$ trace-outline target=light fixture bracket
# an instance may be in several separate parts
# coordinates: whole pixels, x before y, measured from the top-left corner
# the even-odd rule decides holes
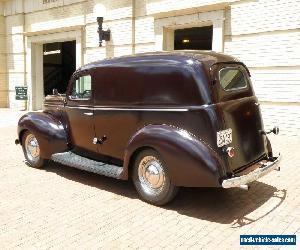
[[[102,26],[103,24],[103,17],[97,17],[98,28],[99,40],[99,47],[102,47],[102,43],[103,39],[105,41],[110,41],[110,37],[111,31],[109,29],[105,31]]]

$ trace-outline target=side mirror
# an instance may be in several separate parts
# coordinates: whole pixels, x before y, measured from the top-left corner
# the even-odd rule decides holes
[[[58,91],[55,87],[53,90],[53,95],[59,95]]]

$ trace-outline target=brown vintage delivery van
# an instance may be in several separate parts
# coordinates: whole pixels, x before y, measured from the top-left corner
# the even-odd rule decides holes
[[[174,198],[179,187],[219,187],[228,188],[239,187],[247,189],[247,184],[259,178],[274,169],[279,169],[278,163],[281,158],[273,156],[270,143],[266,135],[271,132],[278,133],[278,128],[268,131],[264,131],[259,105],[251,84],[249,71],[245,65],[232,57],[214,52],[200,51],[177,51],[135,55],[99,61],[85,65],[77,70],[71,78],[65,95],[59,95],[55,89],[52,96],[46,96],[44,112],[31,112],[20,118],[18,126],[18,138],[15,143],[21,143],[27,163],[31,166],[41,168],[47,159],[80,169],[123,180],[132,179],[140,197],[151,204],[162,205]]]

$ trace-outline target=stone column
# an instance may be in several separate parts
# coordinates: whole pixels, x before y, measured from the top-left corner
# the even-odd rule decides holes
[[[8,90],[7,77],[8,79],[7,72],[7,67],[6,40],[6,36],[5,21],[3,3],[0,3],[0,108],[8,107]]]
[[[26,70],[25,65],[24,35],[24,26],[25,20],[24,22],[23,0],[19,0],[21,1],[16,1],[14,5],[12,1],[7,1],[5,10],[6,44],[7,70],[8,99],[8,106],[14,109],[23,110],[26,106],[26,101],[18,100],[15,99],[15,86],[22,86],[26,85],[25,78],[25,74]]]

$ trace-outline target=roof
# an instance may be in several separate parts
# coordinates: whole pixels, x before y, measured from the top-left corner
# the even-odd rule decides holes
[[[107,65],[115,65],[133,62],[133,61],[140,60],[150,59],[157,60],[162,60],[164,59],[169,60],[171,59],[180,62],[186,61],[186,59],[191,59],[196,60],[203,64],[207,69],[213,64],[219,62],[238,62],[238,60],[232,56],[226,55],[222,53],[218,53],[213,51],[195,50],[177,50],[175,51],[166,51],[154,52],[142,53],[124,56],[106,59],[93,62],[85,65],[78,69],[78,71],[85,70],[92,68],[99,67]]]

